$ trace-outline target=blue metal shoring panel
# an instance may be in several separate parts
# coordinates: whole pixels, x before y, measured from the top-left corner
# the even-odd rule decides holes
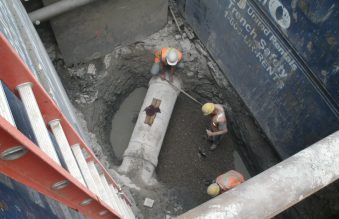
[[[309,145],[339,129],[339,123],[338,106],[334,100],[339,92],[331,89],[338,81],[339,74],[334,72],[326,76],[335,82],[328,81],[327,85],[318,80],[314,73],[314,64],[319,68],[323,68],[320,58],[332,63],[334,59],[338,59],[338,53],[333,59],[333,53],[316,52],[312,53],[313,57],[308,59],[301,57],[296,49],[289,41],[298,42],[297,37],[293,38],[291,34],[300,31],[299,36],[306,32],[302,23],[295,23],[291,14],[288,21],[286,11],[279,0],[262,1],[208,0],[195,1],[187,0],[185,6],[185,18],[203,42],[252,113],[280,156],[286,158]],[[277,20],[268,16],[261,9],[266,7],[275,9],[274,15],[278,16]],[[331,13],[325,22],[337,21],[337,13]],[[260,2],[268,2],[268,5],[258,7]],[[319,43],[312,48],[320,48],[319,41],[314,41],[314,44]],[[319,59],[318,64],[313,63],[312,59]],[[287,30],[294,25],[294,29]],[[321,25],[313,26],[319,28]],[[320,35],[324,33],[319,30]],[[332,29],[337,34],[336,29]],[[326,46],[321,49],[326,50]]]

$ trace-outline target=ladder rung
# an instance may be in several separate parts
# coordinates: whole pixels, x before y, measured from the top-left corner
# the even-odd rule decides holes
[[[49,122],[49,124],[56,140],[60,148],[61,154],[62,155],[66,165],[68,171],[71,175],[77,179],[85,186],[86,186],[84,180],[77,163],[71,149],[62,127],[60,123],[60,120],[56,119]]]
[[[130,206],[126,203],[128,211],[129,217],[130,219],[134,219],[135,218],[132,210],[132,207]]]
[[[32,89],[32,84],[30,83],[24,83],[17,86],[18,91],[22,101],[25,107],[35,136],[39,146],[41,149],[43,151],[51,157],[54,161],[60,165],[61,165],[55,149],[53,144],[51,140],[43,119],[39,108]]]
[[[87,163],[91,174],[95,183],[97,187],[98,191],[97,195],[104,201],[109,205],[109,198],[105,191],[105,190],[100,178],[99,173],[95,165],[94,161],[90,161]]]
[[[117,209],[120,213],[121,211],[122,213],[121,208],[119,204],[119,197],[116,195],[114,187],[112,184],[108,184],[109,188],[109,192],[110,196],[114,202],[117,207]]]
[[[115,202],[114,199],[113,200],[110,194],[110,189],[107,182],[106,178],[104,174],[100,174],[100,178],[103,185],[106,193],[108,197],[109,203],[112,208],[117,211],[120,210],[117,207]]]
[[[131,210],[131,207],[127,204],[125,200],[123,199],[124,204],[127,212],[128,217],[126,218],[130,219],[134,219],[134,216]]]
[[[0,141],[0,172],[25,185],[32,188],[37,191],[68,206],[81,212],[91,218],[115,218],[120,216],[104,203],[99,200],[95,194],[90,192],[65,170],[50,158],[30,140],[8,122],[2,117],[0,117]],[[104,217],[100,217],[98,213],[105,211],[106,209],[106,213]]]
[[[79,144],[81,151],[87,153],[85,163],[87,167],[86,160],[94,161],[103,172],[108,181],[115,186],[118,186],[114,180],[100,162],[92,151],[86,144],[60,110],[60,109],[41,85],[4,36],[0,32],[0,55],[3,59],[8,61],[0,62],[0,66],[2,79],[5,79],[4,83],[10,92],[5,89],[5,93],[7,97],[17,90],[22,100],[13,105],[10,97],[8,101],[12,110],[15,122],[17,119],[16,110],[13,110],[12,106],[20,108],[18,111],[18,116],[22,115],[19,111],[25,112],[24,121],[30,121],[24,124],[30,124],[28,135],[31,140],[22,134],[27,132],[25,131],[21,132],[0,116],[0,130],[2,138],[0,138],[0,172],[38,191],[43,194],[59,201],[72,208],[83,213],[91,218],[113,218],[120,217],[109,205],[99,199],[97,193],[92,193],[60,166],[60,162],[58,159],[59,148],[53,135],[49,136],[46,126],[48,122],[57,118],[59,119],[63,130],[70,145]],[[63,179],[65,189],[59,186],[53,188],[60,188],[55,192],[50,186]],[[19,128],[19,122],[16,122]],[[62,156],[59,157],[63,161]]]
[[[124,210],[124,214],[126,219],[129,219],[128,211],[126,203],[123,199],[119,199],[121,200],[121,204]]]
[[[120,213],[123,214],[124,214],[125,211],[123,205],[122,207],[121,199],[118,194],[118,192],[113,185],[110,184],[109,186],[113,195],[114,199],[116,202]]]
[[[79,144],[75,144],[71,146],[71,148],[76,159],[83,176],[86,183],[90,191],[94,193],[94,194],[98,194],[98,190],[96,185],[90,172],[89,168],[85,159],[83,155],[82,150]]]
[[[16,126],[15,123],[11,110],[9,106],[9,104],[4,90],[2,82],[0,84],[0,115],[5,118],[8,122],[14,126]]]
[[[28,117],[26,110],[21,100],[9,89],[7,85],[2,82],[2,86],[6,96],[14,121],[17,128],[20,131],[34,143],[37,144],[36,139],[35,137],[30,123]]]

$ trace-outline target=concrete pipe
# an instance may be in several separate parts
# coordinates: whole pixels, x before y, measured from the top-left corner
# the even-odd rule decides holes
[[[97,0],[62,0],[37,10],[30,13],[29,14],[30,20],[36,24],[39,24],[44,21],[48,20],[61,14],[69,11],[79,7],[93,2]]]
[[[181,215],[176,219],[189,219],[193,218],[208,219],[216,218],[231,219],[245,219],[249,218],[254,219],[272,218],[281,212],[311,195],[333,182],[339,179],[339,131],[338,131],[305,149],[254,177],[242,184]]]
[[[150,81],[148,90],[142,106],[134,129],[128,146],[125,152],[124,152],[122,165],[120,166],[119,171],[123,173],[129,173],[133,171],[133,176],[141,177],[140,178],[144,184],[151,184],[153,179],[152,177],[154,170],[158,163],[158,157],[174,106],[178,95],[180,91],[173,86],[180,88],[182,84],[178,78],[174,77],[173,85],[169,84],[168,82],[157,77],[153,77]],[[147,119],[152,119],[151,116],[147,116],[145,109],[149,107],[152,103],[158,105],[161,112],[155,113],[154,121],[150,124],[146,124]]]

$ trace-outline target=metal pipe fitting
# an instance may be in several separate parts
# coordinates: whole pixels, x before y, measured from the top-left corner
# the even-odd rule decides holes
[[[62,0],[37,10],[30,13],[29,12],[29,16],[32,22],[38,25],[42,22],[50,19],[61,14],[74,9],[92,2],[97,1],[95,0]]]

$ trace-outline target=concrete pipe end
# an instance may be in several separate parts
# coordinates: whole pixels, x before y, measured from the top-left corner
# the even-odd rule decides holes
[[[180,89],[182,88],[182,82],[180,78],[175,76],[173,77],[173,81],[171,81],[167,79],[163,80],[160,76],[153,76],[150,81],[149,83],[149,87],[152,84],[157,83],[170,84]]]

